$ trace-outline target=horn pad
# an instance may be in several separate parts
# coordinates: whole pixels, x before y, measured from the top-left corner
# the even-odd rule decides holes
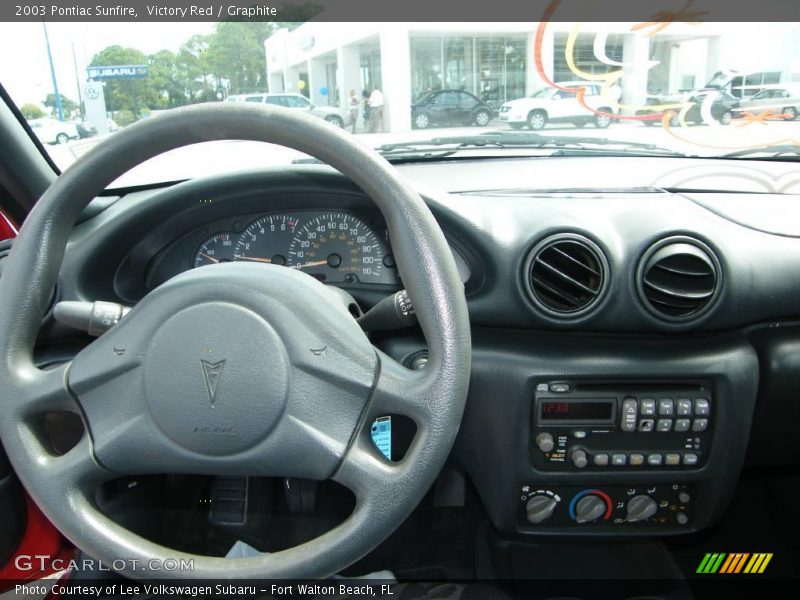
[[[281,338],[266,320],[248,309],[226,302],[208,302],[184,308],[172,316],[158,328],[147,351],[144,371],[146,403],[153,420],[167,437],[185,449],[202,455],[221,456],[242,452],[263,441],[278,422],[285,408],[289,390],[290,362]]]

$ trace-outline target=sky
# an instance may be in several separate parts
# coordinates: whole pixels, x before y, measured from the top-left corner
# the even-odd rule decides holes
[[[117,44],[138,49],[148,54],[164,49],[176,50],[195,33],[211,33],[214,23],[187,22],[173,23],[129,23],[48,23],[47,27],[59,91],[62,95],[77,101],[78,96],[73,51],[74,46],[79,78],[85,79],[85,67],[91,60],[93,55],[109,45]],[[42,23],[10,23],[2,22],[0,29],[0,81],[18,106],[28,103],[40,104],[48,94],[53,92],[47,57],[44,33]]]

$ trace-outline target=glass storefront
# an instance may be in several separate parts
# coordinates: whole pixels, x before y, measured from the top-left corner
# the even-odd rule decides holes
[[[455,89],[467,91],[498,108],[503,102],[525,96],[526,65],[526,39],[524,35],[512,37],[446,36],[417,36],[411,35],[410,48],[412,99],[416,101],[427,92],[440,89]]]
[[[573,55],[575,66],[584,73],[597,74],[605,74],[619,67],[607,63],[601,62],[595,54],[594,45],[596,34],[588,33],[579,33],[576,41]],[[560,32],[555,34],[554,47],[554,81],[559,82],[580,79],[569,67],[566,58],[566,48],[569,34]],[[606,38],[605,49],[606,57],[612,61],[618,63],[622,62],[623,46],[623,36],[619,34],[611,34]]]
[[[381,67],[380,49],[368,50],[361,50],[360,57],[360,68],[362,88],[368,92],[374,88],[383,89]]]

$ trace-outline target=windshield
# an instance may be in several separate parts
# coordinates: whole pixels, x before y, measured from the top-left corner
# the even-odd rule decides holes
[[[234,101],[267,104],[304,112],[346,130],[371,147],[406,144],[405,156],[420,142],[486,133],[541,133],[549,138],[580,137],[572,153],[591,152],[594,141],[614,140],[614,153],[642,155],[657,146],[661,155],[726,156],[754,148],[798,145],[799,134],[800,30],[797,23],[761,23],[665,22],[552,22],[485,23],[177,22],[33,22],[0,24],[0,54],[15,59],[0,61],[0,81],[58,167],[63,169],[104,139],[136,122],[188,104]],[[138,183],[189,177],[232,165],[245,167],[298,159],[298,153],[277,148],[253,153],[247,144],[228,143],[184,151],[159,163],[170,168],[140,172]],[[512,142],[514,155],[552,153],[548,145]],[[475,154],[495,154],[510,144],[470,144]]]

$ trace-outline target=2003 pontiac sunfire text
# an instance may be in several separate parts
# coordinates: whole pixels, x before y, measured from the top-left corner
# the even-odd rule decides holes
[[[151,5],[146,6],[146,17],[169,17],[178,18],[207,17],[214,18],[237,17],[249,18],[258,17],[272,17],[277,16],[277,8],[266,5],[253,5],[245,7],[213,3],[208,5],[173,6]],[[136,18],[140,16],[134,8],[120,5],[116,6],[108,6],[98,5],[94,7],[81,6],[31,5],[16,5],[16,16],[84,17],[129,17]]]

